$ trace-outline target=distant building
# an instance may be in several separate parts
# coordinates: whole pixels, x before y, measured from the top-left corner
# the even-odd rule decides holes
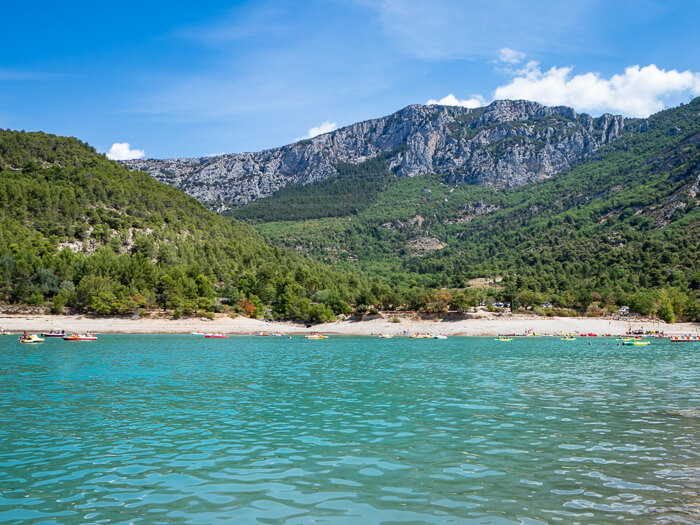
[[[629,315],[630,311],[630,310],[629,306],[621,306],[619,310],[619,313],[622,315]]]
[[[550,308],[552,307],[552,303],[550,302],[546,302],[541,306],[544,308]]]

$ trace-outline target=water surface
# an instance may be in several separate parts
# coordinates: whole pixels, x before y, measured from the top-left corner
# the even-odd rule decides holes
[[[468,524],[613,523],[697,523],[699,519],[700,452],[700,345],[654,341],[650,347],[618,347],[612,338],[566,342],[549,338],[522,338],[506,344],[487,338],[451,338],[446,341],[337,337],[322,341],[265,337],[234,337],[222,341],[190,336],[102,336],[97,343],[70,343],[50,339],[41,345],[19,345],[14,337],[0,337],[0,523],[258,523],[273,524],[464,523]]]

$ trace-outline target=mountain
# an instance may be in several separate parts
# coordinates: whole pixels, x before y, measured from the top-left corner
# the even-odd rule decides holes
[[[66,307],[103,314],[132,313],[161,307],[172,310],[176,316],[193,314],[208,315],[215,311],[242,311],[250,316],[271,313],[277,317],[310,320],[334,319],[334,313],[348,311],[356,296],[369,286],[358,276],[338,271],[304,257],[271,246],[250,226],[214,213],[178,189],[163,184],[144,173],[133,172],[95,152],[93,148],[77,139],[46,134],[0,130],[0,303],[41,306],[59,313]]]
[[[339,175],[339,166],[354,165],[382,156],[389,171],[400,178],[430,173],[445,176],[449,182],[461,182],[497,188],[510,188],[551,177],[593,156],[602,146],[618,139],[626,126],[640,125],[637,121],[609,115],[593,118],[567,107],[547,107],[534,102],[501,100],[477,109],[432,105],[411,105],[389,116],[358,123],[297,143],[256,153],[242,153],[199,158],[124,160],[126,167],[147,172],[160,181],[177,187],[214,209],[222,211],[268,196],[289,185],[305,185]]]
[[[303,186],[290,186],[274,194],[230,211],[233,216],[252,222],[270,242],[314,257],[319,260],[381,278],[395,288],[404,289],[402,297],[411,297],[405,289],[413,287],[464,289],[477,279],[502,282],[488,293],[534,308],[548,301],[561,308],[593,309],[592,313],[629,304],[642,313],[658,313],[664,304],[665,312],[697,319],[700,277],[700,97],[686,105],[664,111],[641,121],[626,121],[624,130],[618,126],[614,140],[598,144],[595,153],[550,177],[513,188],[490,187],[458,182],[454,177],[436,173],[397,178],[392,169],[393,153],[384,154],[359,164],[338,164],[339,175]],[[387,305],[397,300],[387,288],[376,300]],[[500,159],[515,155],[503,149]]]

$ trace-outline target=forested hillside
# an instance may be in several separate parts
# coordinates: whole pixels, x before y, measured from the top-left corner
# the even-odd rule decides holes
[[[175,316],[230,310],[260,317],[269,309],[275,317],[308,320],[331,319],[335,313],[346,311],[367,286],[354,275],[333,270],[324,265],[266,244],[258,233],[248,225],[219,216],[179,190],[160,183],[144,173],[133,172],[95,152],[93,148],[73,138],[59,137],[42,133],[28,133],[0,129],[0,303],[44,305],[59,313],[66,307],[103,314],[133,313],[152,308],[172,309]]]
[[[434,175],[397,178],[380,158],[358,166],[339,166],[355,184],[354,192],[335,192],[336,185],[344,183],[340,177],[284,191],[232,211],[235,216],[251,221],[273,243],[301,250],[319,259],[382,278],[387,285],[373,301],[387,305],[415,301],[419,290],[449,288],[454,305],[465,301],[462,291],[472,278],[503,278],[501,285],[488,292],[518,306],[536,308],[545,303],[594,313],[630,304],[639,313],[660,315],[669,320],[680,317],[698,318],[700,231],[698,196],[700,181],[700,98],[686,105],[662,112],[638,123],[597,153],[596,157],[548,180],[505,190],[449,183],[447,177]],[[422,304],[434,302],[435,292],[423,297]]]

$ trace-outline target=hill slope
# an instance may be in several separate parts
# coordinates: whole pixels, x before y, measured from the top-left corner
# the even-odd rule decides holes
[[[697,316],[694,304],[700,282],[700,212],[698,196],[700,181],[700,98],[689,104],[659,113],[636,127],[626,129],[616,141],[598,150],[596,157],[546,180],[508,190],[453,183],[451,178],[443,175],[421,175],[409,179],[394,177],[386,159],[355,167],[350,176],[358,188],[346,197],[333,193],[334,179],[284,191],[232,211],[235,216],[258,222],[256,227],[271,241],[312,255],[320,260],[382,276],[390,283],[413,283],[433,287],[463,287],[473,278],[505,276],[504,287],[508,297],[533,306],[550,299],[555,305],[582,308],[595,303],[602,308],[632,303],[640,311],[651,311],[650,302],[660,308],[663,297],[674,296],[676,313]],[[282,213],[299,220],[282,220]]]
[[[432,173],[444,175],[452,182],[464,182],[493,187],[512,187],[547,178],[591,156],[603,145],[616,140],[625,126],[625,120],[618,116],[605,115],[595,119],[566,107],[545,107],[533,101],[495,101],[485,108],[470,109],[461,107],[412,105],[386,117],[358,123],[323,135],[282,147],[255,153],[244,153],[194,159],[143,159],[123,162],[128,167],[148,172],[159,180],[182,189],[214,209],[221,211],[270,195],[291,184],[304,185],[339,175],[339,165],[355,165],[382,155],[392,173],[401,177]],[[635,120],[627,124],[639,125]]]
[[[267,304],[278,317],[319,320],[332,317],[331,308],[342,312],[364,286],[357,277],[333,270],[321,264],[267,245],[258,233],[248,225],[217,215],[179,190],[160,183],[145,173],[133,172],[95,152],[93,148],[75,139],[44,134],[0,130],[0,302],[51,306],[58,313],[65,305],[99,313],[123,313],[158,306],[176,309],[176,314],[222,310],[221,302],[256,316],[263,313]],[[311,298],[322,290],[327,301],[312,306]]]

